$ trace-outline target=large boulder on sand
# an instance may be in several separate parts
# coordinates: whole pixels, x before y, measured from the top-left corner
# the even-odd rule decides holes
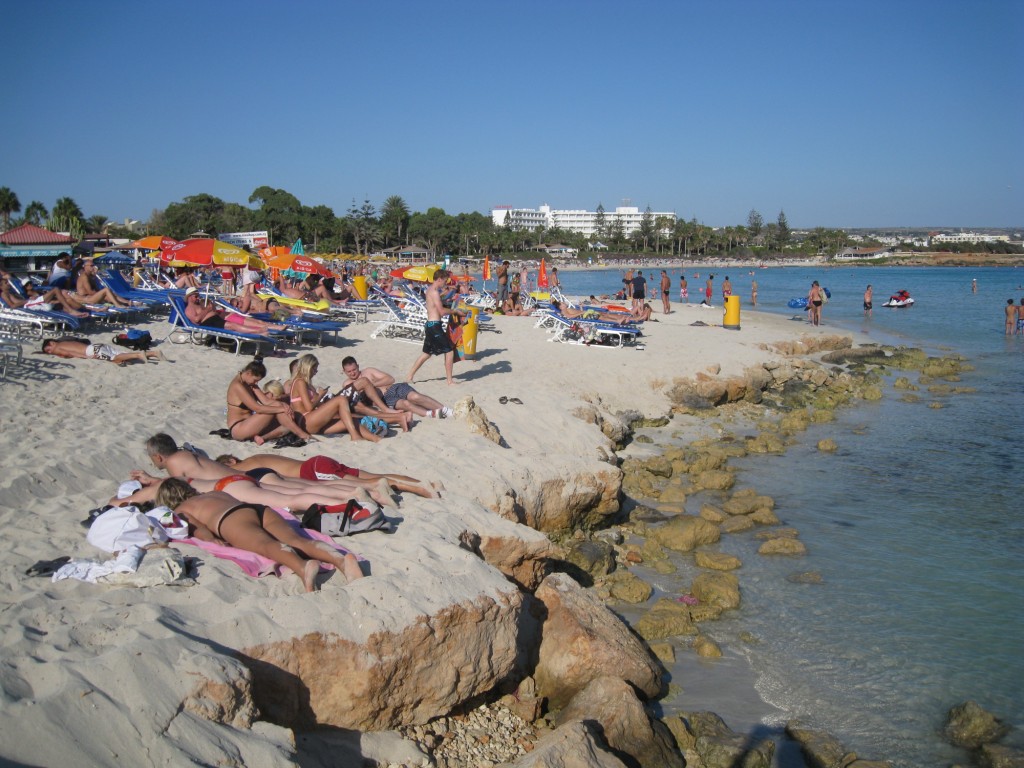
[[[548,698],[552,708],[562,707],[591,681],[611,672],[637,688],[646,697],[656,697],[662,690],[662,668],[646,646],[631,632],[627,626],[593,595],[565,574],[552,574],[543,581],[534,596],[544,604],[546,616],[541,629],[542,636],[535,673],[538,694]]]
[[[559,714],[556,722],[560,724],[580,720],[597,720],[602,727],[604,739],[613,750],[629,755],[646,768],[683,768],[684,762],[674,743],[672,736],[664,724],[650,718],[630,685],[617,677],[606,676],[594,679],[581,691],[572,700]]]
[[[603,739],[599,734],[592,718],[582,721],[568,722],[549,733],[536,742],[532,751],[511,763],[502,764],[501,768],[626,768],[625,764],[612,753],[606,750]]]

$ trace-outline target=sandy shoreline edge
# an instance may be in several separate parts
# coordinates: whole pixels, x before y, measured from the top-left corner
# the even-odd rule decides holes
[[[809,334],[834,334],[837,329],[814,329],[773,315],[744,310],[741,332],[721,329],[721,310],[681,307],[647,326],[644,350],[591,348],[552,344],[530,319],[497,317],[481,336],[477,360],[456,365],[457,387],[444,386],[439,361],[428,362],[416,387],[450,405],[468,395],[500,432],[507,449],[471,432],[460,419],[420,422],[412,431],[371,446],[336,437],[287,453],[300,459],[320,452],[371,470],[390,470],[444,483],[450,491],[439,501],[406,496],[397,517],[398,533],[387,537],[370,534],[345,541],[371,562],[372,578],[345,588],[328,579],[319,595],[301,595],[295,579],[249,579],[231,564],[204,557],[196,587],[133,589],[28,579],[22,574],[36,559],[67,555],[97,558],[77,521],[108,497],[130,469],[145,466],[141,442],[153,432],[164,431],[216,454],[228,450],[242,456],[257,452],[255,445],[224,442],[207,432],[223,426],[224,394],[229,380],[247,358],[198,347],[162,344],[172,362],[121,369],[108,364],[33,358],[23,372],[13,368],[0,391],[5,424],[2,440],[6,470],[0,489],[0,516],[7,530],[4,655],[8,665],[0,733],[29,735],[7,758],[48,763],[76,745],[100,765],[113,760],[99,745],[116,742],[118,759],[142,758],[153,745],[116,736],[118,719],[134,722],[139,711],[178,699],[196,670],[181,672],[198,643],[219,659],[218,647],[243,648],[283,635],[333,629],[356,641],[378,631],[401,629],[445,605],[485,593],[496,600],[507,593],[507,582],[497,571],[482,580],[480,569],[465,562],[455,541],[467,526],[485,534],[513,525],[494,513],[541,508],[555,500],[532,497],[537,483],[556,477],[580,477],[607,467],[608,442],[596,427],[572,415],[581,402],[598,400],[607,411],[635,410],[652,417],[667,413],[666,387],[676,378],[691,378],[717,364],[722,377],[740,376],[746,368],[777,356],[764,346]],[[410,344],[370,338],[374,324],[352,324],[337,347],[303,349],[320,358],[320,383],[340,384],[340,358],[352,353],[363,366],[375,366],[402,376],[419,350]],[[170,756],[185,751],[211,763],[245,735],[191,720],[184,731],[196,742],[184,750],[181,734],[162,747]],[[256,748],[274,762],[289,750],[280,733],[270,735]],[[161,319],[133,324],[163,339],[170,327]],[[285,377],[289,358],[267,360],[271,377]],[[102,681],[118,667],[125,678],[112,685]],[[106,703],[93,714],[86,703],[98,695]],[[114,329],[99,329],[90,338],[106,342]],[[52,736],[56,722],[65,723],[64,738]],[[524,404],[499,403],[502,396],[521,399]]]

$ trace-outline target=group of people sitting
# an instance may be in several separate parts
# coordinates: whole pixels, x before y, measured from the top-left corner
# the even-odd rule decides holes
[[[0,296],[5,306],[15,309],[36,309],[46,311],[62,311],[75,317],[84,318],[90,315],[89,308],[105,304],[123,308],[131,306],[130,302],[119,297],[100,283],[97,276],[98,268],[91,259],[81,260],[74,268],[70,268],[70,257],[64,256],[56,263],[64,262],[70,269],[57,266],[51,272],[50,281],[58,270],[62,272],[54,281],[39,289],[29,280],[22,282],[5,270],[0,270]],[[73,290],[66,286],[74,286]]]
[[[232,379],[227,391],[227,408],[226,437],[239,441],[252,440],[259,445],[277,438],[281,447],[302,445],[318,434],[326,435],[348,433],[353,441],[366,440],[377,442],[386,434],[389,424],[407,432],[415,415],[424,418],[445,418],[453,414],[451,408],[395,379],[392,375],[375,368],[362,369],[353,356],[343,358],[342,367],[345,378],[338,393],[314,386],[313,380],[319,370],[319,359],[311,354],[304,354],[290,364],[290,379],[285,383],[274,380],[261,389],[259,384],[267,375],[266,365],[259,359],[250,362]]]
[[[291,569],[302,579],[306,591],[313,591],[321,562],[333,565],[350,581],[365,576],[356,557],[324,542],[298,534],[274,508],[283,508],[296,512],[318,504],[330,513],[350,504],[396,506],[393,494],[408,492],[427,498],[437,498],[444,487],[399,474],[370,472],[346,466],[324,455],[301,461],[271,454],[259,454],[242,460],[228,454],[212,460],[204,454],[179,447],[172,437],[162,432],[147,439],[144,449],[154,467],[167,473],[163,479],[138,468],[130,475],[141,487],[130,495],[111,498],[110,506],[153,504],[170,508],[188,525],[190,535],[204,541],[214,542],[253,552]],[[354,514],[370,514],[368,508]]]

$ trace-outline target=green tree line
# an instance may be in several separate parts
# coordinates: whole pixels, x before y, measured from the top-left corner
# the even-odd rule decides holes
[[[49,211],[39,200],[28,203],[20,219],[12,217],[23,210],[16,194],[7,187],[0,188],[0,214],[4,229],[26,222],[79,236],[88,233],[128,238],[154,233],[180,239],[199,233],[267,230],[272,243],[287,245],[300,238],[315,251],[327,253],[353,252],[363,254],[395,246],[420,245],[435,253],[471,256],[506,254],[528,251],[543,243],[559,243],[585,253],[599,242],[611,253],[688,258],[725,255],[740,258],[765,259],[780,255],[833,255],[849,243],[844,231],[820,228],[795,239],[783,210],[773,222],[766,223],[760,213],[751,209],[745,224],[716,228],[686,218],[655,217],[648,206],[636,231],[628,234],[616,214],[607,214],[601,202],[597,207],[597,232],[591,237],[561,229],[540,227],[528,232],[493,223],[491,217],[477,212],[452,215],[435,206],[424,212],[411,212],[401,195],[389,196],[378,209],[371,200],[353,201],[342,216],[326,205],[307,206],[288,191],[263,185],[253,191],[245,206],[203,192],[153,211],[142,229],[127,230],[99,214],[86,217],[72,198],[62,196]]]

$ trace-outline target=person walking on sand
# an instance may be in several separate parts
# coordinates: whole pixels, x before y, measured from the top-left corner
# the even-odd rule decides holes
[[[818,281],[813,281],[808,295],[809,321],[815,326],[820,325],[821,313],[821,308],[823,304],[821,289],[819,285]]]
[[[863,307],[865,316],[869,317],[872,315],[873,303],[873,289],[871,284],[868,284],[863,297]]]
[[[670,301],[671,281],[665,269],[661,271],[660,289],[664,312],[666,315],[670,313]]]
[[[150,360],[156,361],[165,359],[161,352],[156,350],[129,352],[119,353],[114,347],[104,344],[91,344],[84,341],[74,340],[60,340],[50,338],[42,342],[41,354],[47,354],[69,359],[92,359],[112,362],[122,367],[129,361],[139,361],[144,363]]]
[[[751,286],[751,300],[752,306],[757,306],[757,298],[758,288],[757,281],[753,279]]]
[[[444,355],[446,380],[449,385],[454,385],[453,375],[454,353],[455,347],[442,325],[442,315],[454,313],[443,307],[440,297],[440,291],[450,275],[446,270],[438,270],[426,292],[427,321],[425,328],[425,337],[421,354],[414,363],[407,378],[408,383],[412,384],[416,373],[425,361],[434,355]]]
[[[688,284],[686,279],[685,274],[681,273],[680,278],[680,298],[682,303],[688,304]]]

